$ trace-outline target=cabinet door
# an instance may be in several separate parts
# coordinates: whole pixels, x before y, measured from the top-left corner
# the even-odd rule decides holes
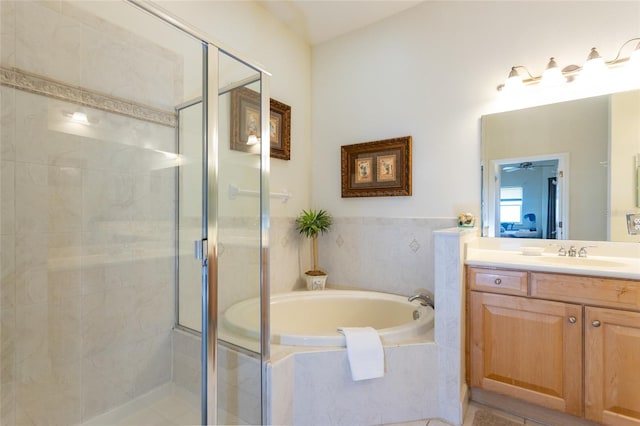
[[[471,385],[524,400],[532,403],[578,416],[582,415],[582,309],[580,305],[477,292],[471,292],[470,300],[471,362]]]
[[[608,425],[640,425],[640,313],[616,310],[587,307],[585,312],[585,416],[591,420]]]

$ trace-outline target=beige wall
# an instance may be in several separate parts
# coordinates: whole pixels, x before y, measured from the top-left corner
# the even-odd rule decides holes
[[[612,241],[621,241],[640,242],[640,235],[631,236],[627,233],[626,214],[640,211],[638,204],[638,185],[640,185],[638,181],[637,159],[640,154],[640,90],[621,94],[616,94],[611,97],[611,138],[610,189],[611,193],[610,206],[611,217],[610,228],[610,236]]]

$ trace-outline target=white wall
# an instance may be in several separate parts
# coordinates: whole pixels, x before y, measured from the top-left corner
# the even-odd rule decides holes
[[[604,57],[613,58],[622,43],[640,33],[640,2],[426,2],[381,22],[315,47],[312,56],[312,203],[341,216],[422,217],[452,217],[463,211],[480,212],[480,116],[502,108],[496,86],[504,81],[512,65],[528,65],[535,74],[542,72],[550,56],[555,56],[561,66],[572,63],[582,64],[591,47],[596,46]],[[413,135],[413,197],[340,199],[340,145]]]

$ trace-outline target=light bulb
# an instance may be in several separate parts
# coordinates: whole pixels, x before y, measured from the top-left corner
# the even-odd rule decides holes
[[[590,79],[599,77],[606,69],[606,65],[603,58],[600,56],[595,47],[592,48],[584,65],[581,72],[581,76],[585,77]]]
[[[563,75],[554,58],[555,57],[551,57],[548,64],[546,69],[543,73],[541,82],[546,86],[556,86],[560,85],[566,81]]]
[[[518,73],[515,67],[512,67],[508,77],[504,85],[504,91],[512,91],[522,89],[523,85],[522,77]]]

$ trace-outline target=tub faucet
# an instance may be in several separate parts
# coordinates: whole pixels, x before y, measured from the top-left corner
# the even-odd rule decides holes
[[[417,299],[419,301],[421,305],[426,306],[430,306],[430,307],[435,309],[434,302],[433,298],[429,295],[424,293],[419,293],[417,294],[409,297],[407,301],[412,302]]]

